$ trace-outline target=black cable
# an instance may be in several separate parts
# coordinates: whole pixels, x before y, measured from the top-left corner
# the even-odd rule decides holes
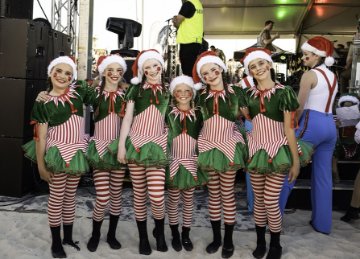
[[[37,0],[38,4],[42,11],[47,21],[49,21],[49,20],[41,4],[39,0]]]

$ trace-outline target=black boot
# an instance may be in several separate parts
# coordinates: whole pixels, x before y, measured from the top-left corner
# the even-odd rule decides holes
[[[345,222],[350,222],[352,220],[359,219],[358,209],[354,207],[350,206],[346,212],[346,214],[342,217],[340,219]]]
[[[222,249],[222,258],[229,258],[233,255],[234,251],[233,238],[232,240],[234,225],[224,224],[225,228],[224,241]]]
[[[95,252],[97,249],[99,242],[101,233],[100,235],[100,231],[101,227],[103,221],[98,222],[98,221],[93,220],[93,226],[92,235],[88,242],[87,247],[90,252]]]
[[[165,239],[164,230],[164,218],[162,219],[154,219],[155,225],[155,229],[153,233],[156,239],[157,251],[164,252],[166,252],[168,249]]]
[[[180,234],[178,230],[178,224],[174,225],[170,225],[171,230],[172,234],[172,246],[174,250],[178,252],[182,250],[182,247],[180,239]]]
[[[190,227],[182,227],[182,232],[181,236],[182,240],[182,244],[185,250],[187,251],[191,251],[193,250],[193,246],[192,242],[189,237]]]
[[[207,253],[211,254],[216,253],[219,248],[221,245],[221,221],[219,220],[217,221],[211,221],[212,228],[213,232],[213,242],[209,244],[206,248]]]
[[[78,251],[80,251],[80,247],[78,246],[79,242],[77,241],[74,242],[72,238],[73,226],[73,224],[69,224],[71,225],[63,225],[64,237],[62,244],[65,245],[69,245],[73,247]]]
[[[266,227],[261,227],[256,225],[257,243],[256,249],[253,252],[253,256],[258,259],[259,259],[263,258],[266,253],[266,242],[265,237]]]
[[[52,238],[51,252],[54,259],[55,258],[65,258],[67,257],[62,245],[61,241],[60,232],[60,226],[56,227],[50,227]]]
[[[147,231],[147,221],[145,220],[143,221],[136,221],[138,229],[139,235],[139,253],[145,255],[150,255],[152,251],[149,243]]]
[[[119,216],[112,215],[110,214],[109,230],[108,231],[107,238],[107,242],[112,249],[116,249],[116,250],[121,248],[121,244],[120,243],[116,238],[116,231],[119,218]]]
[[[266,259],[280,259],[282,254],[282,248],[280,244],[280,232],[275,233],[271,232],[271,238],[269,251],[267,255]]]

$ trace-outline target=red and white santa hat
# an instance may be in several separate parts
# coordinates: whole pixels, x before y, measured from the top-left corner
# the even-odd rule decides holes
[[[271,53],[268,49],[262,48],[247,48],[243,60],[243,64],[245,69],[245,73],[249,76],[250,76],[249,69],[249,63],[254,60],[259,58],[262,59],[266,60],[271,63],[273,63],[273,61],[271,57]]]
[[[201,75],[200,71],[202,66],[208,63],[214,63],[221,67],[224,71],[225,72],[227,72],[227,68],[224,62],[217,56],[215,52],[211,51],[205,51],[199,55],[193,67],[192,74],[195,85],[194,87],[197,91],[198,90],[202,88],[202,84],[201,81],[205,83],[204,79]]]
[[[131,83],[135,85],[140,83],[142,79],[143,75],[143,66],[144,62],[150,59],[155,59],[160,62],[163,68],[164,66],[164,60],[160,53],[157,50],[153,49],[148,49],[150,50],[145,50],[140,52],[137,57],[132,67],[133,75],[134,76],[131,80]]]
[[[192,88],[193,92],[193,99],[196,95],[196,90],[198,90],[194,88],[194,82],[192,78],[188,76],[184,75],[183,75],[176,77],[171,81],[169,90],[172,96],[177,85],[181,84],[185,84],[191,88]]]
[[[100,75],[102,75],[108,65],[115,63],[119,64],[122,68],[124,73],[126,72],[127,68],[127,66],[125,60],[119,55],[115,54],[115,55],[104,56],[100,56],[98,59],[97,66],[99,74]]]
[[[301,49],[307,51],[311,52],[321,57],[325,57],[325,62],[324,62],[326,66],[331,66],[333,65],[335,61],[333,57],[332,57],[334,50],[334,48],[332,42],[331,42],[325,38],[320,36],[317,36],[310,39],[301,46]]]
[[[49,77],[50,77],[52,69],[57,65],[60,64],[67,64],[71,66],[72,70],[72,81],[77,79],[77,72],[76,65],[73,59],[68,56],[61,56],[57,58],[56,58],[50,62],[50,63],[48,66],[47,73]]]

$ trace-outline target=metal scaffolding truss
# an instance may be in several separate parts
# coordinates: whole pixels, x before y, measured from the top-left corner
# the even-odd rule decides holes
[[[71,40],[71,55],[75,55],[77,48],[77,22],[79,14],[77,4],[78,6],[78,0],[52,0],[51,13],[51,22],[53,29],[57,30],[70,36]]]

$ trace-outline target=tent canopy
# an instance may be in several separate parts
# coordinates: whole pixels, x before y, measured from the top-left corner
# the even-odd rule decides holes
[[[291,35],[299,37],[303,35],[320,35],[347,36],[349,37],[353,35],[358,24],[358,15],[360,16],[360,0],[202,0],[205,20],[204,27],[204,31],[205,35],[221,35],[225,36],[234,35],[257,35],[263,29],[265,20],[272,20],[275,22],[274,31],[278,32],[282,35]]]

